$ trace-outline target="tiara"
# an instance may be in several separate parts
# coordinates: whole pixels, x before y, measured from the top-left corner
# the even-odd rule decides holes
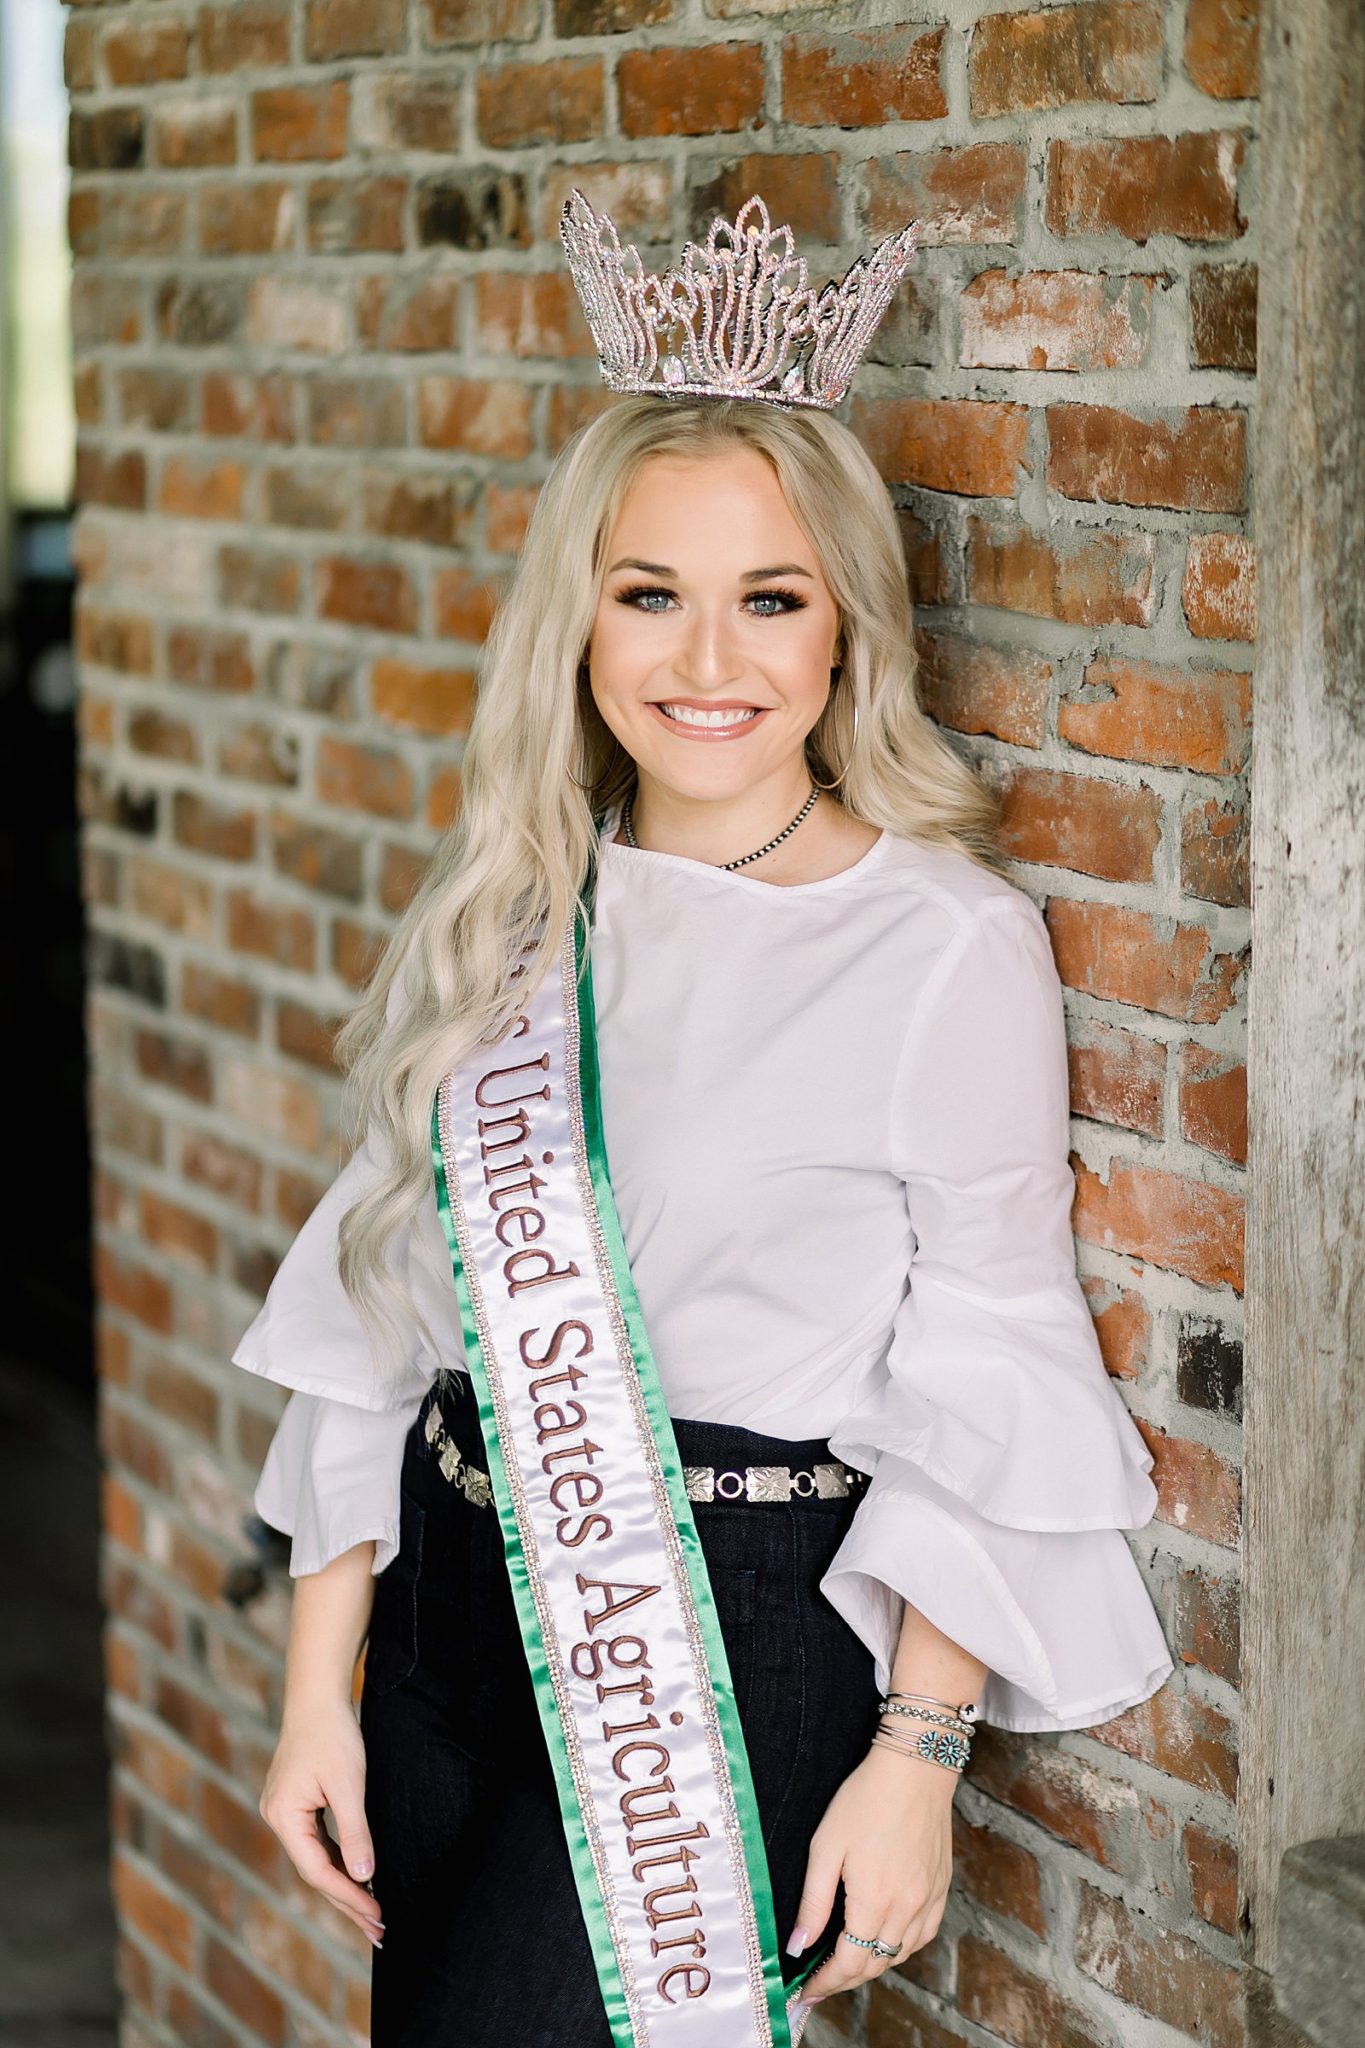
[[[685,243],[680,262],[661,273],[646,273],[635,245],[621,246],[614,223],[574,187],[561,210],[560,231],[571,272],[596,348],[604,381],[612,391],[761,399],[784,406],[834,407],[840,402],[915,250],[920,223],[912,221],[852,264],[842,279],[813,292],[788,224],[773,229],[763,199],[755,194],[742,205],[733,223],[715,215],[704,244]],[[659,334],[670,335],[668,351],[660,355]]]

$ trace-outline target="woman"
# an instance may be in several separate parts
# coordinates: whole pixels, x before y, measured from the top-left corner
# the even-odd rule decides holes
[[[951,1804],[975,1717],[1018,1730],[1093,1726],[1151,1695],[1173,1665],[1124,1536],[1151,1518],[1151,1458],[1104,1368],[1074,1265],[1063,1000],[1040,912],[1003,874],[990,792],[918,708],[904,563],[888,494],[855,437],[830,417],[737,398],[632,395],[574,436],[542,488],[514,585],[495,619],[463,771],[462,809],[340,1038],[364,1139],[295,1242],[234,1360],[293,1389],[255,1495],[264,1518],[293,1534],[296,1585],[281,1733],[260,1805],[300,1872],[371,1937],[375,2044],[600,2048],[631,2037],[611,2001],[544,1696],[533,1681],[529,1614],[494,1503],[488,1402],[471,1382],[469,1300],[431,1146],[432,1095],[453,1065],[509,1028],[512,960],[540,988],[589,873],[596,1043],[609,1185],[682,1466],[689,1473],[799,1472],[785,1499],[689,1492],[754,1793],[785,1978],[811,2004],[906,1959],[938,1930],[951,1877]],[[369,1634],[359,1727],[351,1708],[353,1665]]]

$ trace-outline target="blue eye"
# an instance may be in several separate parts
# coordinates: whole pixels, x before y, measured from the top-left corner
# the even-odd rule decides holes
[[[794,592],[775,588],[750,592],[744,601],[747,606],[773,604],[777,609],[756,611],[753,616],[768,618],[777,617],[803,609],[806,601]],[[663,586],[653,585],[635,585],[617,592],[616,602],[659,615],[666,609],[665,605],[648,605],[642,601],[651,598],[660,598],[671,602],[673,593]]]

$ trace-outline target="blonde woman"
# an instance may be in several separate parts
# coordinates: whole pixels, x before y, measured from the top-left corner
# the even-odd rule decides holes
[[[624,2048],[644,2027],[709,2048],[796,2037],[812,2004],[903,1961],[936,1934],[951,1882],[951,1806],[977,1721],[1029,1731],[1095,1725],[1155,1692],[1173,1663],[1123,1532],[1151,1518],[1151,1458],[1103,1366],[1073,1258],[1064,1009],[1043,919],[995,850],[992,794],[918,707],[906,575],[893,508],[862,446],[828,411],[733,394],[638,389],[577,434],[554,463],[490,636],[458,813],[342,1035],[360,1144],[288,1253],[235,1362],[293,1388],[255,1495],[265,1520],[292,1534],[295,1587],[282,1725],[260,1807],[301,1873],[371,1938],[376,2048]],[[366,1656],[358,1724],[350,1702],[360,1648]]]

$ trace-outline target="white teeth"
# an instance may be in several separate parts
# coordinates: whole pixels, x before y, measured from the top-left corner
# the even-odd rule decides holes
[[[683,705],[660,704],[659,709],[675,721],[697,726],[718,727],[730,727],[748,722],[758,715],[756,709],[700,711]]]

